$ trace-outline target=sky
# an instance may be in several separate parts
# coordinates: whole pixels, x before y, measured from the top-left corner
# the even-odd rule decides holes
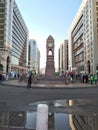
[[[31,39],[35,39],[38,45],[38,50],[39,48],[41,57],[40,59],[40,64],[41,68],[46,66],[46,41],[49,35],[52,35],[55,41],[55,67],[58,67],[58,50],[60,46],[61,41],[68,39],[68,32],[74,18],[81,4],[82,0],[16,0],[16,2],[24,20],[28,29],[29,33],[29,38]]]

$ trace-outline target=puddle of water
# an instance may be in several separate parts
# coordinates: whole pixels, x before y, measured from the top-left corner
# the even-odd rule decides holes
[[[11,129],[11,127],[14,128],[23,128],[32,129],[36,129],[36,112],[8,112],[6,113],[0,113],[0,127],[5,127],[5,128],[9,126]],[[52,130],[71,130],[69,123],[69,116],[68,114],[60,113],[51,113],[50,115],[49,113],[48,120],[48,128]]]
[[[80,99],[76,100],[62,100],[48,101],[32,103],[29,104],[28,107],[36,108],[38,104],[46,104],[49,106],[48,121],[48,129],[51,130],[97,130],[98,128],[98,101],[94,100],[83,100]],[[36,129],[36,110],[34,110],[29,111],[11,112],[0,112],[0,127],[10,127],[21,128]]]

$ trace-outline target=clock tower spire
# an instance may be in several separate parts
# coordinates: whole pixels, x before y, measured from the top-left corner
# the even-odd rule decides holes
[[[54,40],[52,36],[51,35],[47,38],[46,43],[46,63],[45,76],[49,77],[54,76],[55,76],[55,72],[54,61],[54,46],[55,48],[54,44]]]

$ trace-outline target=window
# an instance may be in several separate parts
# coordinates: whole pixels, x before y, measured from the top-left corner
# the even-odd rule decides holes
[[[98,11],[98,7],[96,7],[97,12]]]
[[[98,12],[96,14],[98,17]]]
[[[96,5],[98,5],[98,2],[96,2]]]

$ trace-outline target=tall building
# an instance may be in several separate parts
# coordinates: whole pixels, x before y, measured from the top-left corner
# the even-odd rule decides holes
[[[98,68],[98,57],[97,59],[98,53],[98,0],[83,0],[79,9],[74,20],[73,21],[71,26],[69,30],[69,69],[72,70],[76,69],[76,71],[84,71],[90,73],[95,73]]]
[[[37,48],[37,69],[39,75],[40,73],[40,52]]]
[[[58,59],[59,63],[59,71],[61,75],[62,71],[65,72],[68,70],[68,40],[65,40],[61,42],[59,50],[59,59],[58,57],[59,61]]]
[[[4,72],[2,73],[7,73],[13,71],[17,71],[17,72],[26,70],[26,52],[27,44],[28,34],[28,30],[20,12],[15,1],[16,0],[0,0],[0,71]]]
[[[39,74],[40,66],[40,53],[38,49],[36,41],[34,39],[30,39],[32,40],[29,40],[28,49],[28,67],[30,71],[35,70],[37,74],[38,72]]]

